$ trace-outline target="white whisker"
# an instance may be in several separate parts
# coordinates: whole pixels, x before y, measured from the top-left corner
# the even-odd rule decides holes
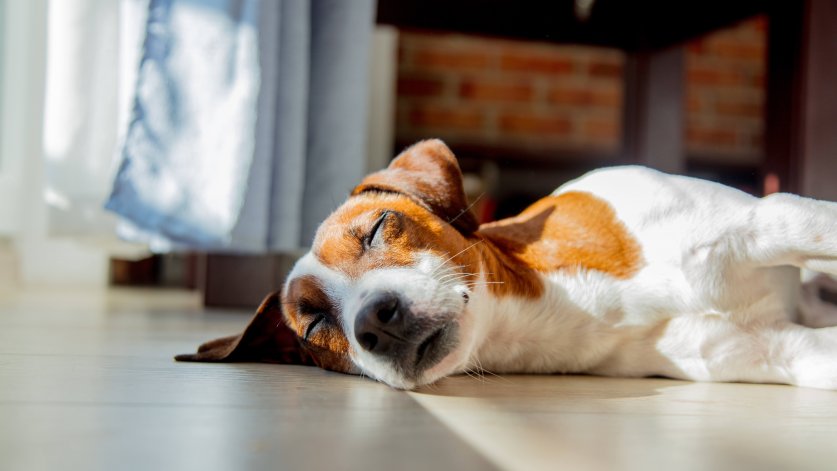
[[[486,193],[487,192],[484,192],[478,196],[468,207],[463,210],[456,216],[450,220],[449,219],[448,224],[453,224],[456,220],[469,211],[475,206]]]
[[[487,383],[492,384],[492,381],[488,380],[485,376],[487,374],[492,376],[506,383],[511,383],[508,379],[491,371],[484,368],[483,367],[478,357],[472,357],[472,363],[478,370],[483,378],[483,382]]]
[[[465,272],[458,272],[456,273],[451,273],[440,276],[439,279],[442,279],[446,277],[455,276],[472,276],[479,275],[479,273]]]
[[[462,279],[473,277],[479,275],[476,273],[463,273],[461,274],[454,274],[446,275],[437,279],[437,281],[441,283],[446,281]]]
[[[446,263],[452,260],[456,257],[460,255],[470,249],[483,242],[482,240],[476,240],[478,241],[474,243],[457,253],[451,256],[442,263]]]

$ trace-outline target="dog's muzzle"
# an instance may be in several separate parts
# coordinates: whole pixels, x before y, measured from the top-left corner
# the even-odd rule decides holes
[[[362,349],[382,359],[388,360],[404,376],[411,379],[418,379],[422,372],[437,364],[455,347],[456,325],[445,315],[428,315],[413,311],[408,301],[391,292],[378,292],[366,297],[355,319],[354,328],[355,337]]]

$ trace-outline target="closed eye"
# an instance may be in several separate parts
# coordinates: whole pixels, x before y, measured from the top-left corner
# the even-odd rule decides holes
[[[319,313],[308,325],[305,331],[304,336],[304,340],[309,340],[309,337],[322,322],[325,318],[325,316]]]
[[[384,211],[381,215],[375,222],[371,230],[367,236],[363,239],[364,249],[368,249],[373,247],[379,245],[382,237],[381,230],[387,217],[391,213],[388,211]]]

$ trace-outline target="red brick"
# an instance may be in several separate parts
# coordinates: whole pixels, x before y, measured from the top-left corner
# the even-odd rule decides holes
[[[458,108],[452,108],[435,105],[424,104],[414,107],[409,113],[409,121],[411,125],[419,127],[439,129],[454,129],[470,131],[482,128],[484,120],[483,114],[473,110],[465,110]]]
[[[764,133],[760,130],[750,136],[751,146],[755,149],[761,150],[765,143]]]
[[[689,83],[701,85],[719,85],[728,86],[747,85],[748,81],[744,74],[739,71],[725,68],[711,68],[699,66],[691,66],[687,72],[687,79]]]
[[[714,56],[732,59],[761,61],[765,59],[765,45],[763,41],[749,41],[731,37],[729,38],[713,38],[707,42],[707,53]]]
[[[700,55],[705,53],[706,49],[705,45],[705,41],[701,39],[697,40],[690,41],[687,45],[687,53],[691,54]]]
[[[559,75],[573,74],[574,69],[574,64],[572,59],[558,55],[532,53],[528,53],[524,51],[505,52],[501,57],[500,62],[501,69],[511,71],[523,71]]]
[[[714,146],[731,146],[736,144],[737,140],[737,133],[731,129],[703,127],[691,125],[687,127],[687,141],[689,145]]]
[[[716,111],[721,115],[740,117],[762,117],[764,112],[762,104],[756,103],[747,103],[731,101],[721,101],[716,104]]]
[[[621,64],[617,64],[604,62],[592,62],[588,67],[588,74],[593,77],[621,78],[623,72],[623,67]]]
[[[403,76],[398,79],[397,86],[397,96],[429,97],[441,95],[444,87],[442,79],[415,77],[407,77]]]
[[[581,129],[584,136],[597,140],[612,142],[616,141],[620,137],[621,131],[620,124],[617,119],[592,118],[585,121]]]
[[[552,116],[545,116],[523,113],[508,113],[500,116],[500,128],[504,131],[516,134],[549,135],[567,135],[571,133],[572,129],[572,122],[568,119],[564,117]]]
[[[478,80],[464,80],[460,87],[460,96],[466,99],[471,100],[502,101],[527,101],[532,99],[534,93],[531,85],[527,83],[511,82],[502,82]]]
[[[600,89],[576,88],[556,87],[548,92],[547,100],[552,103],[560,105],[579,106],[592,106],[615,107],[621,106],[621,94],[619,89],[615,86],[611,89]]]
[[[490,62],[489,56],[486,52],[474,51],[462,51],[438,50],[433,48],[414,51],[413,62],[415,66],[424,67],[431,69],[444,70],[461,70],[465,69],[469,70],[487,68]]]
[[[702,101],[696,94],[690,93],[687,96],[687,113],[698,113],[702,110],[703,106]]]

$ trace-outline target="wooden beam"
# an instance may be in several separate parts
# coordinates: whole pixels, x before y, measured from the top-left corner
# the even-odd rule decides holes
[[[765,193],[780,191],[798,192],[800,187],[798,171],[800,166],[799,159],[802,150],[799,132],[801,128],[801,89],[802,85],[801,60],[804,2],[786,1],[774,1],[769,12],[766,101],[765,144],[765,159],[763,171]]]
[[[837,20],[837,2],[830,0],[808,0],[805,12],[805,35],[803,39],[802,63],[803,71],[803,89],[801,120],[803,128],[800,132],[802,144],[802,158],[800,176],[800,190],[802,194],[820,199],[837,201],[837,29],[833,26]]]
[[[625,162],[646,165],[666,172],[681,173],[685,171],[684,131],[685,126],[684,105],[684,51],[682,46],[676,46],[667,49],[649,52],[636,52],[628,54],[625,69],[625,93],[623,132],[623,158]]]
[[[578,14],[576,0],[520,0],[513,2],[506,0],[378,0],[377,22],[403,28],[413,28],[562,43],[589,44],[631,50],[646,50],[664,48],[730,25],[762,12],[769,0],[709,0],[682,2],[667,0],[595,0],[587,17]]]

